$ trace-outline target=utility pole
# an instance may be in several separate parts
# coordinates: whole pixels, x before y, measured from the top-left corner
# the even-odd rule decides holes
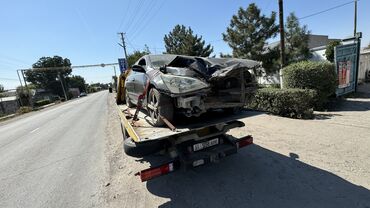
[[[283,7],[283,0],[278,0],[279,8],[279,22],[280,40],[280,50],[281,66],[279,71],[280,83],[281,88],[283,88],[282,70],[285,64],[285,47],[284,30],[284,24]]]
[[[19,70],[17,70],[17,73],[19,80],[21,88],[21,91],[23,95],[23,87],[19,73]],[[23,99],[19,96],[20,99],[19,99],[21,106],[24,106],[22,100]]]
[[[62,77],[59,71],[58,73],[59,81],[60,81],[64,95],[65,99],[66,102],[68,100],[65,89],[62,79]]]
[[[24,70],[21,70],[21,72],[24,82],[27,92],[27,95],[29,99],[29,103],[33,109],[33,104],[31,96],[27,83],[25,79],[24,72]]]
[[[355,9],[354,7],[354,36],[356,36],[357,30],[357,0],[355,0],[354,5]]]
[[[126,61],[127,63],[127,54],[125,41],[124,37],[125,33],[121,32],[117,33],[120,34],[122,43],[117,43],[124,49],[124,53]]]
[[[115,77],[117,77],[116,70],[115,66],[113,66],[114,72]]]

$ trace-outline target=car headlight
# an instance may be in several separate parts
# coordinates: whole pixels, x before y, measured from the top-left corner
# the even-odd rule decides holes
[[[205,88],[209,87],[210,86],[206,83],[198,79],[194,78],[179,76],[162,74],[161,76],[163,81],[169,90],[173,93],[184,93],[194,91]]]

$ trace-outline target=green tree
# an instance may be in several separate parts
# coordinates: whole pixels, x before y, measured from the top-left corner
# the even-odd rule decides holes
[[[135,51],[131,54],[128,55],[127,60],[128,66],[130,67],[138,60],[143,56],[146,55],[150,54],[150,51],[148,50],[141,51],[137,50]]]
[[[333,63],[334,61],[334,50],[335,46],[337,46],[341,44],[341,42],[339,41],[331,41],[326,47],[325,54],[326,58],[328,61]]]
[[[222,58],[232,58],[232,55],[230,54],[223,54],[221,51],[220,56]]]
[[[28,84],[27,88],[24,86],[20,86],[16,87],[17,98],[19,99],[22,104],[23,105],[28,106],[26,105],[31,105],[30,101],[30,97],[32,97],[32,91],[36,89],[35,85],[33,84]]]
[[[58,56],[53,57],[43,57],[38,60],[34,65],[33,63],[33,69],[25,71],[26,81],[34,84],[38,88],[42,88],[53,91],[52,92],[61,96],[63,95],[63,91],[59,80],[60,78],[65,85],[65,77],[69,75],[72,71],[71,67],[71,63],[69,59]]]
[[[4,92],[4,87],[1,83],[0,85],[0,93],[3,92]]]
[[[213,48],[210,44],[206,45],[204,39],[203,41],[202,36],[194,35],[193,30],[189,27],[187,28],[183,25],[176,25],[173,29],[169,34],[164,36],[165,47],[166,49],[166,53],[173,54],[185,55],[194,56],[208,57],[213,52]]]
[[[84,92],[86,91],[85,88],[85,83],[86,85],[85,79],[81,76],[77,75],[73,75],[69,77],[66,77],[66,81],[68,86],[71,88],[79,88],[80,92]]]
[[[226,41],[233,51],[233,57],[253,59],[253,60],[262,61],[263,63],[263,67],[267,69],[271,67],[267,57],[271,56],[269,49],[266,49],[267,41],[269,39],[275,37],[278,31],[278,27],[275,23],[276,17],[276,13],[272,11],[269,17],[262,15],[260,9],[255,5],[257,4],[251,3],[247,9],[239,8],[237,14],[233,15],[230,24],[227,28],[226,32],[222,34],[223,36],[223,40]]]
[[[311,54],[308,47],[308,43],[310,31],[309,32],[306,25],[300,26],[299,20],[298,19],[295,15],[294,13],[290,13],[290,14],[287,18],[286,24],[285,26],[285,30],[286,46],[285,44],[286,52],[286,62],[289,63],[301,61],[306,60],[311,57]]]

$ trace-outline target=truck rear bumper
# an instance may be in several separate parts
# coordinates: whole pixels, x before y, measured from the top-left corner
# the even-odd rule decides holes
[[[139,175],[142,181],[147,181],[160,176],[173,172],[182,168],[186,170],[204,165],[210,163],[216,163],[221,159],[230,155],[237,153],[238,149],[253,144],[253,137],[249,135],[248,136],[241,138],[230,140],[226,143],[220,144],[216,146],[197,152],[190,152],[181,156],[170,162],[165,164],[140,171],[135,175]]]

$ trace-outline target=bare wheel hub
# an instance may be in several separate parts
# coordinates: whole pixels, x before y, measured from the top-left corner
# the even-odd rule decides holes
[[[151,93],[149,97],[149,101],[148,108],[151,118],[156,120],[157,118],[158,120],[159,114],[159,108],[158,110],[159,102],[158,97],[154,94],[156,93]]]

